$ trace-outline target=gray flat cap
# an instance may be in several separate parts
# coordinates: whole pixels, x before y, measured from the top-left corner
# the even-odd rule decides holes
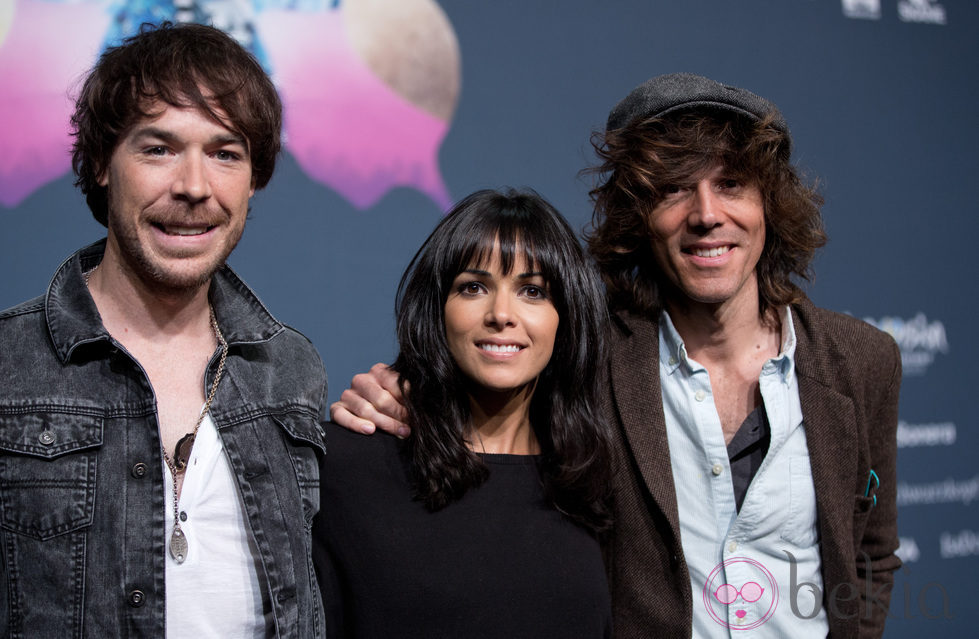
[[[654,77],[640,85],[614,107],[608,118],[607,127],[609,131],[627,126],[636,119],[661,116],[674,111],[694,107],[710,107],[724,109],[758,119],[774,113],[773,127],[789,136],[788,125],[781,114],[771,102],[744,89],[724,85],[708,78],[688,73],[674,73]]]

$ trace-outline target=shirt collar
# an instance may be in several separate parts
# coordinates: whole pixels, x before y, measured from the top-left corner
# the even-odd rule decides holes
[[[780,373],[783,383],[789,383],[794,373],[795,363],[795,355],[797,344],[796,334],[790,308],[787,304],[779,309],[782,331],[782,342],[779,356],[771,360],[779,366]]]
[[[660,313],[659,329],[661,346],[660,351],[660,364],[672,375],[681,364],[687,360],[687,353],[682,339],[676,330],[668,313],[664,308]]]
[[[111,337],[102,324],[97,308],[86,286],[84,274],[100,264],[107,240],[103,239],[80,250],[64,261],[53,276],[45,297],[45,317],[53,344],[62,361],[67,362],[74,350],[81,345],[101,341],[109,342]],[[283,326],[268,311],[264,305],[230,267],[224,266],[214,274],[210,287],[209,298],[222,333],[229,344],[257,343],[267,341],[283,330]]]
[[[688,358],[684,343],[665,308],[661,311],[659,323],[660,343],[660,363],[670,375]],[[794,373],[795,364],[794,359],[797,343],[793,320],[788,305],[779,308],[782,331],[782,340],[779,355],[769,360],[779,368],[780,376],[783,382],[788,383]]]

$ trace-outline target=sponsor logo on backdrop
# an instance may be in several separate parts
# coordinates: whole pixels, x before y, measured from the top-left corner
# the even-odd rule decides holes
[[[953,445],[956,440],[957,433],[955,424],[951,422],[916,424],[911,424],[899,420],[897,430],[897,448],[905,448],[935,446],[946,446]]]
[[[940,537],[940,556],[945,559],[979,555],[979,532],[968,530],[963,530],[957,533],[943,532]]]
[[[943,322],[937,320],[929,322],[924,313],[920,312],[911,319],[905,319],[897,317],[885,317],[878,319],[865,317],[864,321],[891,335],[900,347],[904,375],[923,375],[934,361],[937,354],[949,352],[949,346]]]
[[[979,497],[979,476],[962,480],[949,478],[939,482],[927,483],[917,483],[899,482],[897,488],[897,506],[903,506],[954,503],[969,505]]]
[[[899,0],[897,7],[899,19],[905,22],[911,22],[942,25],[946,25],[946,15],[945,8],[940,4],[931,0]]]
[[[849,18],[864,19],[880,19],[881,13],[880,0],[842,0],[842,7],[844,15]]]
[[[909,563],[917,561],[920,557],[920,550],[914,538],[910,537],[899,537],[899,546],[895,554],[905,563]]]

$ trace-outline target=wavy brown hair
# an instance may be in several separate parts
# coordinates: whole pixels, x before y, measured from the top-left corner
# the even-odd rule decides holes
[[[770,117],[759,121],[724,110],[696,108],[665,116],[636,121],[620,129],[594,133],[591,140],[602,163],[589,171],[598,176],[598,184],[590,191],[595,207],[591,226],[585,238],[602,274],[611,306],[643,314],[655,313],[662,305],[658,284],[659,276],[653,254],[649,218],[670,187],[691,185],[716,166],[723,165],[731,177],[759,187],[764,202],[766,241],[757,268],[760,297],[759,313],[800,300],[803,293],[792,277],[811,279],[810,264],[816,250],[827,242],[819,210],[823,201],[813,185],[805,184],[790,162],[790,137],[775,128]]]
[[[99,179],[107,168],[118,143],[139,120],[160,115],[163,105],[196,108],[216,122],[242,136],[246,141],[256,190],[262,188],[271,180],[280,146],[282,107],[277,92],[258,61],[230,36],[215,28],[202,25],[164,23],[158,26],[145,24],[138,34],[105,51],[84,82],[71,119],[73,137],[72,166],[77,176],[75,183],[84,194],[95,219],[105,226],[108,218],[107,189],[99,184]]]

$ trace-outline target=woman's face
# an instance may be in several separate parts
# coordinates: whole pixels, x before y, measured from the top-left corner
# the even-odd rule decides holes
[[[509,275],[502,274],[497,244],[488,263],[471,266],[456,276],[445,304],[445,329],[449,349],[455,361],[470,380],[488,390],[505,391],[518,389],[534,381],[550,360],[559,322],[558,312],[552,303],[546,282],[541,274],[531,271],[519,251]]]

